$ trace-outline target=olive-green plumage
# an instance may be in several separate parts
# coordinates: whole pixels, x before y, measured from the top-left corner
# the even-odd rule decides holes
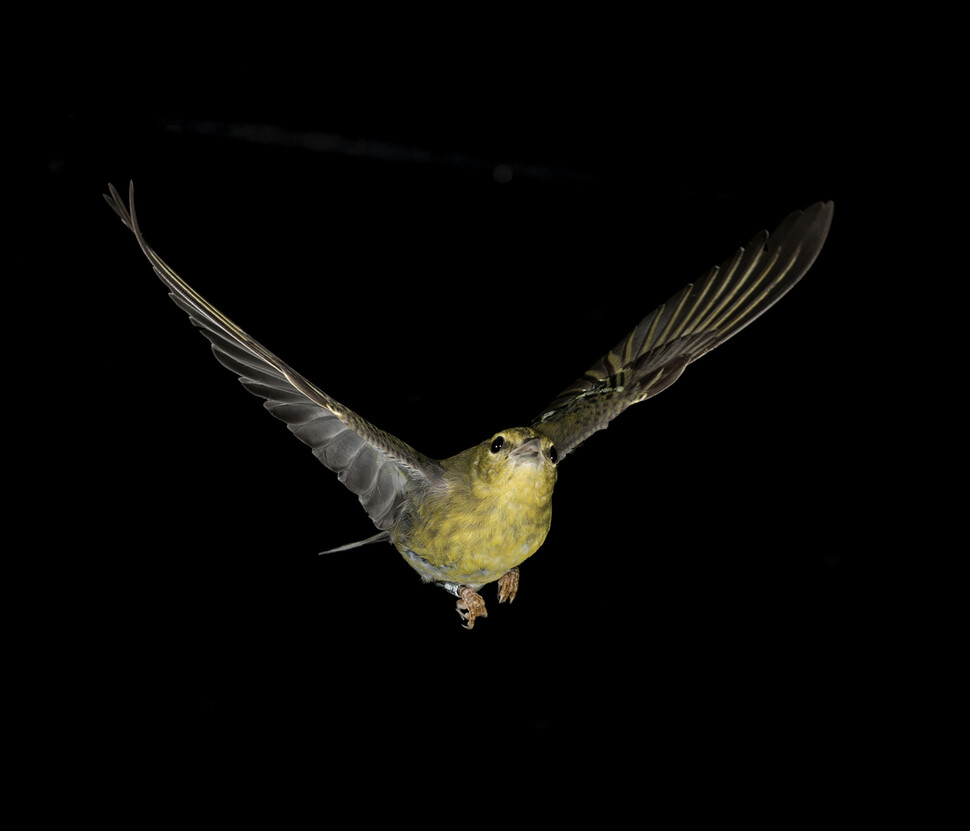
[[[833,203],[819,203],[788,216],[770,236],[764,231],[725,262],[645,317],[632,332],[550,403],[530,426],[511,427],[452,457],[436,461],[376,427],[324,393],[238,327],[182,280],[146,243],[138,225],[131,185],[127,206],[111,184],[105,198],[134,236],[171,296],[210,341],[215,356],[288,427],[356,495],[380,532],[371,538],[330,550],[343,550],[382,540],[391,542],[425,581],[438,583],[458,597],[457,607],[468,628],[487,613],[478,588],[497,581],[499,601],[514,600],[518,586],[518,566],[541,547],[549,530],[558,463],[591,434],[602,429],[623,410],[669,387],[691,363],[742,329],[784,295],[809,269],[825,240],[831,220]]]
[[[478,588],[497,579],[532,555],[543,544],[551,523],[552,495],[557,476],[552,441],[529,428],[508,429],[479,445],[441,462],[443,487],[417,491],[405,504],[401,520],[390,533],[391,541],[426,579]]]

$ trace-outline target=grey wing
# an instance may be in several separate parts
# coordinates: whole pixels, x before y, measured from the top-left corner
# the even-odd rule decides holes
[[[115,188],[111,185],[105,199],[135,236],[143,252],[177,304],[210,341],[216,358],[236,375],[249,391],[265,399],[264,406],[275,416],[285,422],[294,435],[311,447],[314,454],[327,468],[337,473],[341,482],[355,493],[376,526],[383,531],[392,527],[409,481],[417,477],[434,482],[441,476],[440,465],[393,436],[377,428],[317,388],[242,330],[181,279],[146,243],[139,228],[134,208],[133,185],[129,187],[129,204],[127,208]]]
[[[809,269],[823,245],[831,223],[833,204],[829,201],[789,214],[772,234],[761,232],[719,267],[712,268],[698,283],[690,284],[644,318],[632,332],[554,399],[532,425],[535,429],[548,435],[554,442],[561,458],[629,407],[659,393],[675,382],[690,364],[747,326],[788,292]]]

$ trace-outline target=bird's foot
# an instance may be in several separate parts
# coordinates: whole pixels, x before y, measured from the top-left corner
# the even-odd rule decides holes
[[[498,579],[498,598],[500,604],[507,601],[511,604],[517,594],[519,583],[519,569],[516,567],[507,572]]]
[[[480,617],[487,617],[487,613],[484,601],[480,595],[472,589],[466,586],[461,586],[457,592],[459,599],[456,605],[458,613],[466,622],[464,628],[469,630],[473,628],[476,619]]]

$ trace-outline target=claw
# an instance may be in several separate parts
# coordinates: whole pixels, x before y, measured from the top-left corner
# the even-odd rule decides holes
[[[456,605],[457,610],[459,614],[466,622],[464,629],[473,629],[475,620],[479,617],[487,617],[487,613],[484,601],[475,591],[466,586],[462,586],[458,591],[459,599]]]
[[[500,604],[507,600],[511,605],[517,594],[519,582],[519,569],[516,567],[507,572],[498,579],[498,599]]]

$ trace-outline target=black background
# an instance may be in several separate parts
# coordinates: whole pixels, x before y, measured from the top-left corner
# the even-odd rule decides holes
[[[77,85],[43,117],[50,268],[36,279],[67,315],[61,417],[50,428],[61,474],[41,497],[57,506],[48,535],[68,531],[74,543],[41,566],[59,594],[52,626],[60,657],[53,702],[78,760],[107,746],[131,781],[163,771],[185,786],[297,766],[312,787],[388,764],[406,780],[429,775],[415,756],[436,756],[434,779],[452,783],[443,802],[487,801],[519,782],[511,767],[568,770],[588,784],[590,800],[665,793],[717,804],[751,788],[830,795],[854,784],[852,759],[881,734],[871,676],[898,630],[881,617],[873,571],[858,557],[872,545],[872,507],[860,496],[875,473],[865,373],[843,346],[867,300],[859,280],[871,236],[874,168],[865,105],[847,112],[831,95],[841,81],[815,48],[777,49],[766,63],[696,75],[692,51],[675,61],[650,58],[650,43],[561,51],[513,66],[487,48],[478,62],[426,51],[422,65],[367,49],[321,60],[300,46],[279,55],[193,42],[165,55],[181,80],[156,72],[159,56],[136,45],[102,56],[104,73]],[[207,343],[171,303],[129,234],[100,198],[108,181],[121,188],[135,180],[140,223],[152,247],[213,304],[335,398],[431,456],[449,456],[507,426],[523,423],[667,296],[795,209],[826,199],[837,204],[830,238],[809,275],[767,315],[693,368],[669,391],[625,414],[561,465],[550,538],[523,568],[519,598],[505,607],[485,588],[490,617],[464,632],[450,596],[420,581],[388,544],[320,557],[316,553],[374,532],[356,500],[210,356]]]

